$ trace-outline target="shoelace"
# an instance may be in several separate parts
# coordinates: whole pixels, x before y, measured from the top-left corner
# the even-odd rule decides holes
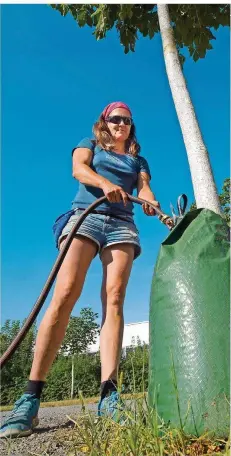
[[[11,418],[16,417],[22,416],[25,413],[23,412],[27,412],[32,408],[33,404],[32,402],[27,400],[27,398],[23,398],[16,401],[14,409],[11,411],[7,418],[6,422],[8,422]]]

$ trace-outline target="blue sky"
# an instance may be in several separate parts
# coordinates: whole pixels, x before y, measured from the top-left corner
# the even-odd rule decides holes
[[[190,205],[194,198],[186,152],[171,96],[164,65],[160,37],[156,36],[153,40],[139,38],[135,53],[124,54],[115,31],[110,32],[105,40],[97,42],[93,36],[90,28],[79,28],[70,16],[64,17],[46,5],[3,5],[2,10],[2,275],[2,323],[6,318],[23,320],[27,316],[35,302],[57,256],[52,233],[52,225],[58,215],[68,210],[77,190],[78,184],[71,176],[71,150],[84,136],[91,136],[92,125],[106,104],[112,101],[122,100],[131,106],[143,155],[148,160],[152,174],[152,188],[164,211],[169,213],[169,204],[174,202],[182,191],[188,195]],[[229,173],[229,30],[220,28],[215,34],[217,40],[213,43],[214,49],[207,54],[206,58],[195,63],[188,59],[184,67],[184,72],[205,142],[208,148],[218,190]],[[168,230],[155,218],[146,217],[139,206],[135,208],[135,219],[140,232],[143,254],[135,261],[127,291],[124,314],[126,323],[148,320],[150,287],[154,267],[161,241],[167,236]],[[72,312],[77,316],[81,307],[89,306],[101,316],[100,292],[101,278],[101,263],[97,257],[90,268],[82,296]],[[38,317],[39,322],[49,303],[51,293]]]

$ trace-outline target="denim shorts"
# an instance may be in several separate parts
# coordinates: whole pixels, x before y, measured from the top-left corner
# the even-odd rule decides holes
[[[134,260],[140,255],[141,251],[139,236],[139,233],[132,219],[128,216],[128,220],[124,220],[107,215],[99,214],[89,214],[85,219],[78,230],[75,237],[82,236],[89,238],[97,244],[98,248],[97,253],[101,255],[104,249],[109,246],[118,244],[127,243],[134,245]],[[63,229],[58,240],[58,247],[65,236],[67,236],[79,217],[83,211],[77,209],[74,215],[71,216],[68,222]]]

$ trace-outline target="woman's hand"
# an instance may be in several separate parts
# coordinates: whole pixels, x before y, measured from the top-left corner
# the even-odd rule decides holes
[[[121,187],[110,182],[111,181],[104,180],[100,186],[103,191],[104,194],[107,198],[109,202],[114,203],[118,203],[122,200],[125,206],[126,206],[128,199],[126,192]]]
[[[174,223],[172,219],[171,218],[167,219],[167,220],[165,224],[170,231],[174,226]]]
[[[149,216],[155,216],[156,214],[156,213],[155,209],[151,207],[148,203],[144,203],[142,206],[144,213]],[[159,208],[160,210],[160,203],[158,201],[154,200],[150,201],[154,206]]]

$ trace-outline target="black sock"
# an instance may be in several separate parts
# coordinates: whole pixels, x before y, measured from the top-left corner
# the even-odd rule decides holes
[[[101,383],[101,399],[102,399],[108,395],[106,394],[113,392],[113,391],[117,391],[117,380],[111,379],[108,380]]]
[[[43,381],[37,381],[29,380],[27,386],[26,391],[25,389],[25,394],[33,394],[37,397],[36,398],[40,399],[45,382]]]

